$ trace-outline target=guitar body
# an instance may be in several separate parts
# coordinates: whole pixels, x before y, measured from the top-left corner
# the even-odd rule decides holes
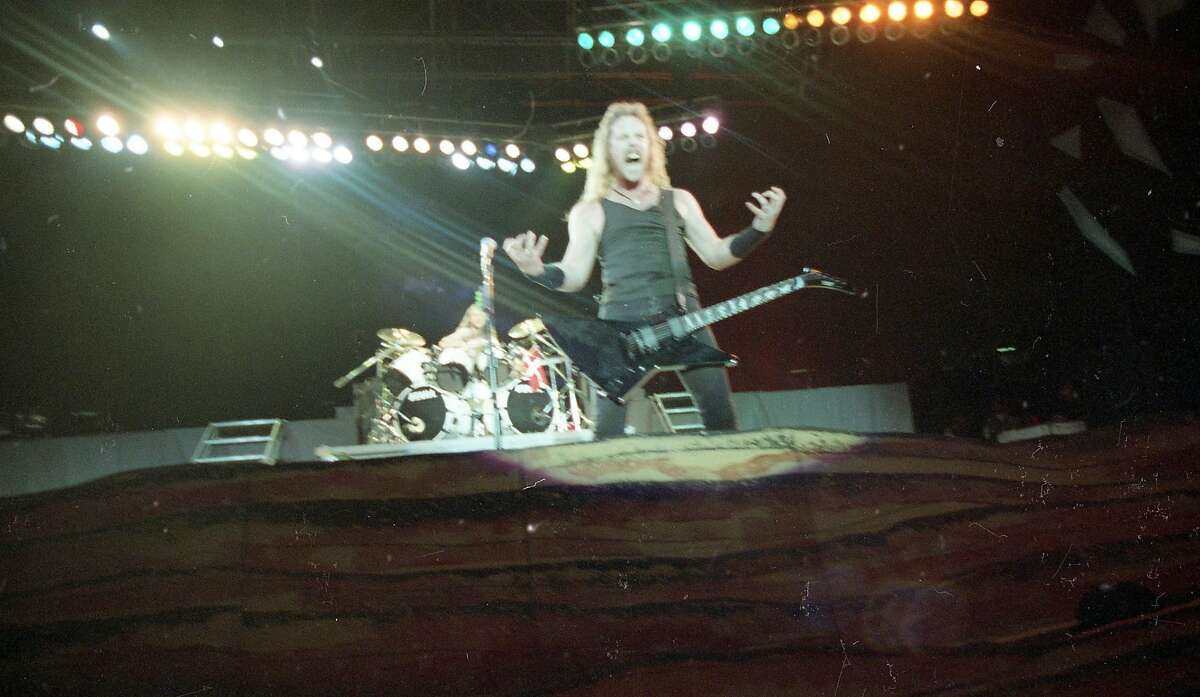
[[[736,365],[736,359],[733,355],[707,345],[690,336],[680,339],[667,340],[656,351],[635,355],[628,349],[624,335],[646,325],[636,322],[558,317],[542,317],[548,331],[578,369],[593,381],[614,403],[624,404],[626,394],[663,369]]]

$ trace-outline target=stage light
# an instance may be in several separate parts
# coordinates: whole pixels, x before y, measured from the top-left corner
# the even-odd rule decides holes
[[[478,167],[483,170],[488,171],[495,169],[496,165],[495,160],[480,156],[475,159],[475,162]]]
[[[638,27],[633,27],[628,30],[625,35],[625,40],[628,45],[636,47],[642,46],[645,40],[645,35],[644,30]]]
[[[844,26],[850,22],[853,16],[852,12],[849,8],[842,6],[837,7],[831,12],[830,17],[833,23],[840,26]]]
[[[308,138],[301,130],[293,129],[288,133],[287,138],[289,144],[294,148],[298,150],[307,146],[308,142]]]
[[[212,43],[215,47],[222,48],[226,45],[223,40],[219,35],[214,35],[212,38]]]
[[[217,143],[212,146],[212,153],[223,159],[232,159],[234,156],[234,151],[229,145],[222,143]]]
[[[470,168],[472,162],[467,156],[460,152],[456,152],[452,155],[451,160],[453,166],[460,170],[464,171]]]
[[[673,130],[668,126],[664,125],[659,127],[658,134],[661,139],[665,141],[670,141],[673,136]]]
[[[13,114],[9,113],[4,116],[3,122],[5,127],[13,133],[22,133],[25,129],[25,125],[20,118]]]
[[[29,143],[36,145],[38,141],[38,137],[33,130],[28,130],[24,132],[24,136]]]
[[[43,135],[39,139],[42,145],[48,148],[56,151],[61,149],[63,142],[58,136]]]
[[[303,165],[308,163],[311,158],[306,148],[289,148],[290,154],[289,161],[298,165]]]
[[[155,120],[154,131],[161,137],[168,140],[177,140],[181,138],[182,132],[177,121],[171,117],[161,116]]]
[[[680,133],[685,137],[690,138],[695,136],[697,132],[695,124],[689,122],[685,122],[679,126]]]
[[[690,20],[685,22],[682,29],[682,34],[687,41],[694,42],[699,40],[702,35],[702,28],[700,23],[694,20]]]
[[[718,118],[714,116],[707,116],[702,122],[702,129],[705,133],[712,134],[716,134],[719,130],[720,124]]]
[[[406,152],[409,148],[409,143],[407,139],[401,135],[397,135],[392,138],[391,142],[392,148],[398,152]]]
[[[238,141],[247,148],[252,148],[257,146],[258,142],[258,137],[253,131],[247,128],[241,128],[238,133]]]
[[[869,24],[877,22],[882,15],[880,8],[876,5],[872,3],[868,3],[861,8],[859,15],[860,21]]]
[[[353,159],[353,153],[345,146],[339,145],[333,149],[333,156],[336,161],[342,164],[349,164]]]
[[[531,173],[535,171],[536,167],[535,163],[531,159],[527,158],[522,158],[519,165],[521,170],[526,173]]]
[[[478,149],[475,143],[470,140],[465,140],[460,143],[459,148],[466,156],[473,157],[478,153]]]
[[[101,147],[108,152],[115,154],[120,152],[124,149],[124,145],[120,138],[114,135],[105,136],[101,141]]]
[[[263,134],[263,138],[266,143],[272,146],[282,146],[285,142],[285,138],[282,133],[282,132],[275,128],[267,128]]]
[[[989,10],[989,4],[984,0],[975,0],[970,4],[969,8],[971,15],[978,18],[985,16]]]
[[[81,122],[73,118],[66,118],[64,121],[64,129],[71,135],[77,137],[82,137],[84,133],[84,128]]]
[[[232,142],[233,138],[232,134],[228,126],[223,122],[218,121],[211,124],[209,128],[210,139],[215,143],[228,143]]]
[[[588,51],[592,50],[595,45],[595,40],[589,33],[581,32],[577,38],[577,43],[581,49]]]
[[[597,39],[598,43],[604,48],[612,48],[615,44],[615,37],[612,32],[606,30],[599,32]]]
[[[897,0],[888,4],[887,11],[888,17],[895,22],[903,21],[907,15],[907,5],[903,2]]]
[[[133,134],[126,140],[125,147],[132,153],[139,156],[147,153],[149,149],[149,144],[143,137],[137,134]]]
[[[286,161],[290,159],[291,153],[287,147],[278,146],[270,148],[270,154],[279,161]]]
[[[383,147],[383,141],[378,135],[372,134],[365,139],[365,143],[369,150],[376,152],[380,151]]]
[[[569,161],[563,163],[560,165],[562,170],[563,171],[568,174],[572,174],[577,171],[575,163]]]
[[[520,149],[515,143],[509,143],[505,145],[504,151],[507,157],[511,158],[515,160],[519,157],[521,153]]]
[[[773,17],[768,17],[763,19],[762,24],[762,31],[768,35],[777,35],[781,28],[780,21]]]
[[[426,154],[431,150],[431,146],[428,140],[422,137],[419,137],[413,140],[413,147],[419,154]]]
[[[747,37],[751,36],[755,33],[756,27],[754,21],[748,17],[740,16],[735,19],[735,30],[740,36]]]
[[[930,18],[933,14],[934,10],[932,2],[929,0],[918,0],[913,6],[913,13],[916,18],[922,20]]]
[[[799,27],[802,21],[799,15],[792,12],[786,12],[783,18],[783,27],[789,31],[793,31]]]
[[[183,155],[184,149],[182,145],[175,141],[167,141],[163,143],[163,149],[169,154],[177,157]]]
[[[584,169],[589,169],[592,165],[592,160],[590,157],[586,157],[578,161],[579,168]]]
[[[586,158],[589,154],[589,149],[587,145],[583,143],[576,143],[572,148],[573,154],[578,158]]]
[[[243,147],[239,147],[235,150],[237,150],[238,155],[244,159],[248,160],[252,160],[257,157],[257,153],[253,150],[248,148]]]
[[[959,0],[946,0],[944,7],[944,11],[947,16],[951,18],[958,18],[962,16],[964,12],[964,4]]]
[[[654,40],[660,43],[666,43],[672,38],[672,30],[669,24],[660,22],[654,25],[651,31],[651,35]]]
[[[203,125],[197,121],[193,120],[188,120],[184,125],[183,131],[192,142],[203,142],[206,131]]]
[[[211,155],[211,149],[205,144],[198,142],[194,142],[189,145],[189,149],[196,157],[206,158]]]
[[[328,149],[332,146],[332,139],[327,133],[318,131],[312,134],[311,139],[313,144],[319,148]]]
[[[439,142],[439,150],[445,155],[450,155],[455,152],[455,147],[453,143],[448,140],[444,139]]]
[[[314,56],[309,60],[312,66],[318,69],[322,69],[324,66],[323,60],[318,56]]]
[[[729,34],[729,27],[727,22],[723,19],[718,18],[711,21],[709,27],[710,35],[717,39],[722,40],[726,39]]]
[[[499,151],[497,147],[494,143],[486,142],[483,149],[484,155],[490,158],[494,158],[498,156]]]
[[[89,151],[92,147],[92,142],[90,139],[83,137],[73,137],[70,142],[75,147],[84,151]]]
[[[566,162],[570,159],[571,155],[567,149],[563,147],[560,147],[555,150],[555,157],[558,161],[562,162]]]
[[[32,123],[34,130],[43,135],[48,136],[53,135],[55,129],[52,123],[47,119],[43,117],[36,117]]]
[[[114,136],[120,132],[120,127],[116,119],[111,114],[103,114],[96,120],[97,129],[100,133],[106,136]]]
[[[332,155],[329,150],[317,147],[311,150],[310,154],[313,160],[319,164],[329,164],[332,160]]]
[[[93,35],[102,40],[107,41],[111,38],[111,34],[107,28],[101,23],[94,23],[91,28]]]
[[[825,15],[820,9],[811,9],[806,15],[805,19],[811,27],[818,28],[824,25],[825,21]]]
[[[499,170],[507,174],[515,174],[517,167],[516,163],[506,158],[499,158],[497,165]]]

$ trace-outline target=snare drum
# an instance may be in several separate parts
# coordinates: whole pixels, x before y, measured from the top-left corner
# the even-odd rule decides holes
[[[461,393],[467,386],[473,374],[474,362],[467,350],[458,347],[442,348],[437,356],[436,379],[437,386],[444,390],[457,394]]]
[[[467,402],[457,395],[449,393],[436,387],[428,385],[407,389],[396,399],[392,413],[394,430],[409,441],[436,440],[469,436],[473,435],[474,425],[472,411]]]
[[[493,349],[496,363],[497,385],[502,387],[509,382],[514,376],[512,360],[508,352],[502,347],[495,345]],[[476,359],[477,376],[486,383],[489,381],[488,366],[488,358],[485,345]]]
[[[427,385],[428,381],[425,372],[426,366],[430,361],[429,349],[421,348],[414,348],[404,352],[389,364],[384,375],[384,383],[393,396],[398,395],[407,388]]]

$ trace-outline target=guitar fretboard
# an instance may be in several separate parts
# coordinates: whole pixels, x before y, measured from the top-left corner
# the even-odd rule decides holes
[[[691,313],[667,320],[661,326],[668,330],[670,336],[679,337],[686,336],[706,326],[805,288],[807,284],[805,278],[807,274],[803,274],[750,292]]]

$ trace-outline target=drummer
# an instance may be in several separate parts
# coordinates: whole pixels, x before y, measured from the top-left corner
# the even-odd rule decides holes
[[[487,343],[485,336],[486,314],[478,302],[468,307],[455,330],[438,341],[437,346],[442,349],[451,348],[460,348],[466,350],[473,360],[485,350]],[[492,339],[495,346],[500,347],[500,342],[493,326]]]

